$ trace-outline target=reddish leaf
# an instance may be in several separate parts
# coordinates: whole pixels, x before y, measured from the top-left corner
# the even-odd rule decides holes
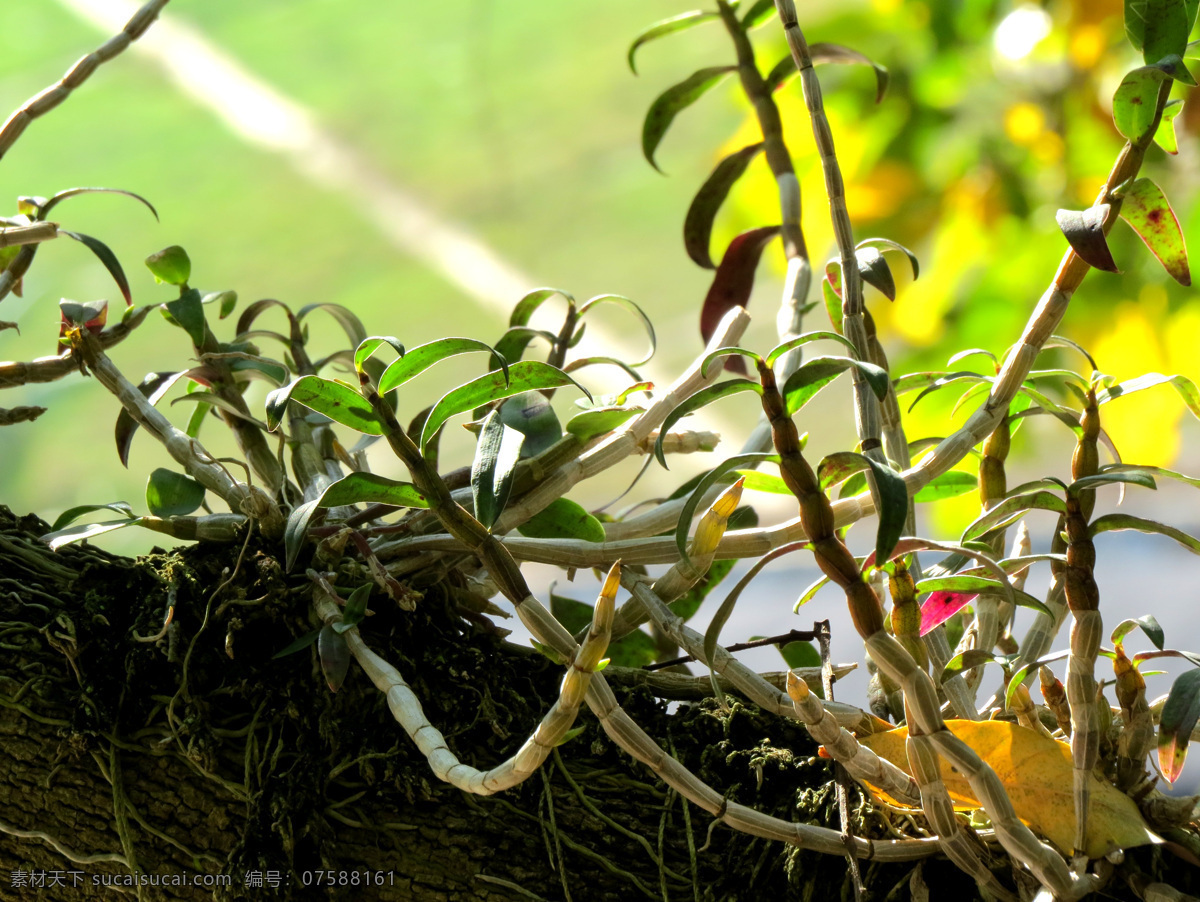
[[[954,592],[945,590],[932,593],[922,606],[922,617],[920,631],[922,637],[944,622],[971,602],[979,593]]]
[[[1131,183],[1126,190],[1120,214],[1142,239],[1172,277],[1182,285],[1191,286],[1185,241],[1177,218],[1161,189],[1149,178],[1141,178]]]
[[[1059,210],[1056,217],[1060,228],[1074,250],[1085,262],[1099,270],[1115,273],[1119,272],[1108,248],[1103,226],[1110,210],[1109,204],[1102,204],[1083,211]]]
[[[734,307],[746,305],[753,287],[756,270],[765,246],[777,236],[780,230],[780,226],[770,226],[747,231],[737,236],[730,244],[716,272],[702,308],[700,324],[702,337],[706,343],[711,338],[722,318]],[[729,357],[725,365],[727,370],[745,373],[744,364],[739,357]]]

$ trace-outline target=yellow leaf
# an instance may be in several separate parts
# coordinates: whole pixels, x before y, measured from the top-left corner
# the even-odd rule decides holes
[[[1021,821],[1050,840],[1067,854],[1073,846],[1075,815],[1072,793],[1073,769],[1069,745],[1043,736],[1018,724],[1000,721],[974,722],[949,719],[945,725],[993,768],[1006,790]],[[1088,818],[1087,855],[1098,859],[1114,848],[1128,848],[1162,841],[1147,828],[1134,801],[1115,787],[1093,774]],[[859,742],[908,772],[906,748],[907,728],[859,737]],[[944,760],[940,761],[943,780],[955,807],[965,811],[980,808],[965,777]],[[893,800],[871,787],[879,796],[894,804]]]

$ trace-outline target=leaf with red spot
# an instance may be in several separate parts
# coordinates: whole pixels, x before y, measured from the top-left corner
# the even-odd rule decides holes
[[[757,267],[767,244],[777,236],[780,230],[780,226],[770,226],[751,230],[738,235],[729,245],[716,272],[702,308],[700,324],[703,339],[706,343],[712,336],[723,317],[736,306],[745,307],[753,287]],[[740,357],[730,357],[725,364],[727,370],[744,373],[745,369]]]
[[[1113,97],[1113,119],[1118,131],[1133,144],[1139,144],[1156,128],[1160,118],[1158,111],[1158,97],[1163,82],[1178,70],[1187,71],[1178,57],[1135,69],[1125,76]]]
[[[920,635],[924,636],[958,612],[973,600],[980,593],[959,592],[945,590],[932,593],[922,606],[922,615],[920,631]]]
[[[1179,222],[1163,192],[1151,179],[1143,178],[1134,181],[1126,188],[1120,214],[1139,236],[1177,282],[1185,286],[1191,285],[1185,241]]]
[[[1111,208],[1109,204],[1100,204],[1083,211],[1059,210],[1056,217],[1060,228],[1076,254],[1087,263],[1099,270],[1115,273],[1119,272],[1109,250],[1103,226]]]
[[[1200,716],[1200,670],[1191,670],[1180,676],[1172,687],[1162,711],[1158,748],[1159,765],[1165,778],[1172,783],[1177,780],[1182,770],[1192,732]]]

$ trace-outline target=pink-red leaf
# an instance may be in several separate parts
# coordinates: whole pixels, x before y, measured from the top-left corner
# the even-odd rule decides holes
[[[922,616],[920,630],[920,635],[924,636],[958,612],[972,601],[980,593],[957,592],[945,590],[932,593],[922,606]]]
[[[1139,236],[1177,282],[1185,286],[1191,285],[1185,240],[1177,218],[1161,189],[1151,179],[1143,178],[1134,181],[1126,188],[1120,214]]]

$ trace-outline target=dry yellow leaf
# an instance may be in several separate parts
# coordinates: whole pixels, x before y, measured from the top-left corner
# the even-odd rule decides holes
[[[1018,724],[1000,721],[975,722],[949,719],[945,725],[993,768],[1006,790],[1020,819],[1027,825],[1043,835],[1068,854],[1072,850],[1075,818],[1072,793],[1073,770],[1069,745],[1043,736]],[[1115,848],[1128,848],[1161,841],[1145,824],[1135,803],[1117,788],[1093,774],[1087,829],[1087,855],[1097,859]],[[860,737],[859,742],[908,772],[906,748],[907,728]],[[943,780],[956,808],[969,811],[980,807],[966,778],[944,760],[940,761]],[[895,805],[894,801],[871,787],[879,795]]]

